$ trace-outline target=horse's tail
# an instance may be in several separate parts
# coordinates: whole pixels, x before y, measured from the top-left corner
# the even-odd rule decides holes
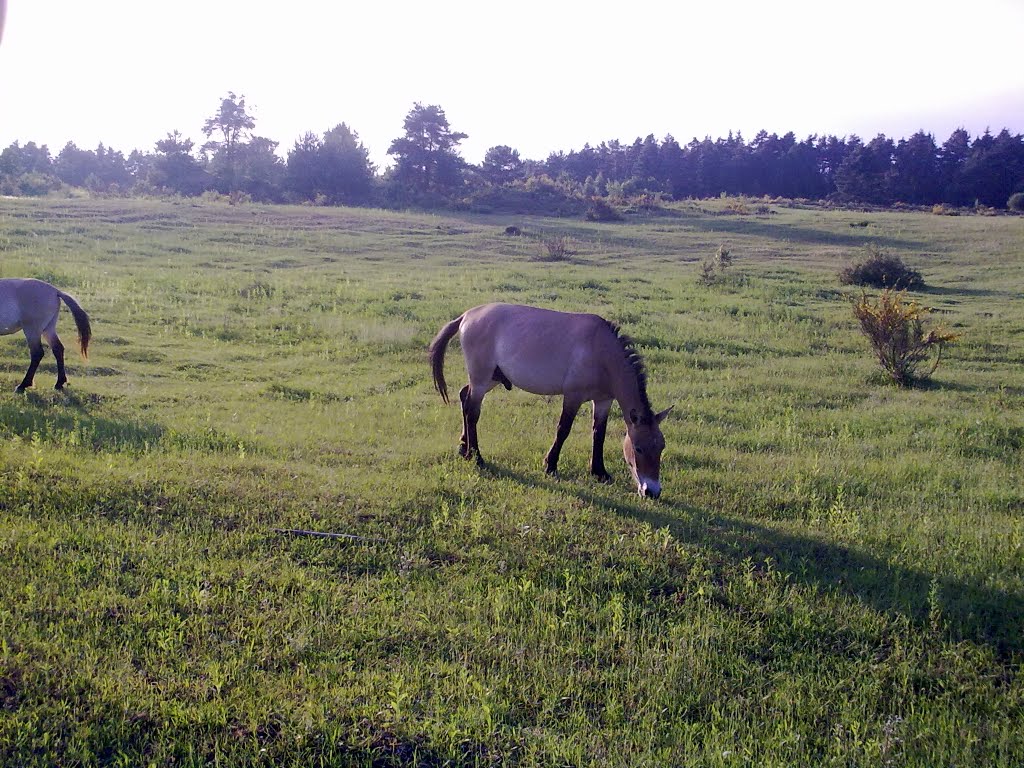
[[[446,405],[449,401],[447,387],[444,375],[444,362],[447,345],[453,336],[458,332],[463,319],[461,315],[445,325],[434,338],[429,347],[429,357],[432,369],[434,384]]]
[[[80,352],[83,359],[88,359],[88,347],[91,336],[91,324],[88,316],[76,300],[69,295],[58,290],[58,295],[64,302],[70,311],[75,321],[78,331],[78,336],[80,348]]]

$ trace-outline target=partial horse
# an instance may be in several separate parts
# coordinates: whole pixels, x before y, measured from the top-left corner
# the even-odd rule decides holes
[[[91,337],[91,325],[87,314],[72,297],[47,283],[36,279],[7,278],[0,280],[0,335],[12,334],[20,330],[24,332],[30,351],[30,364],[24,379],[16,389],[19,393],[32,386],[36,370],[44,355],[42,341],[46,340],[56,359],[58,373],[55,389],[62,390],[67,380],[64,361],[64,347],[55,331],[62,300],[71,312],[77,326],[80,351],[83,359],[87,359],[88,344]]]
[[[627,427],[622,452],[641,496],[656,498],[660,495],[660,461],[665,442],[659,425],[671,409],[655,414],[647,396],[645,367],[631,340],[612,323],[594,314],[567,313],[527,306],[496,303],[474,307],[445,325],[428,347],[434,382],[443,400],[448,403],[448,392],[443,370],[446,347],[458,332],[470,382],[459,391],[464,420],[459,453],[467,459],[475,455],[478,463],[483,464],[478,443],[477,426],[484,396],[499,383],[509,390],[514,386],[538,395],[563,395],[563,403],[555,440],[545,457],[545,471],[555,475],[561,449],[581,405],[588,400],[593,402],[593,441],[589,472],[605,483],[612,481],[604,466],[603,448],[612,400],[618,401]]]

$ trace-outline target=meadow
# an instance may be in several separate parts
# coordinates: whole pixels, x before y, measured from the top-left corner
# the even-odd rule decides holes
[[[0,277],[39,276],[75,296],[92,317],[94,335],[87,364],[73,354],[74,322],[62,311],[70,386],[54,392],[55,365],[48,354],[28,394],[13,393],[29,361],[22,335],[0,337],[0,763],[13,766],[486,765],[531,766],[1020,766],[1024,756],[1024,218],[824,210],[771,203],[765,216],[742,215],[727,201],[676,204],[611,225],[565,219],[159,201],[0,200]],[[585,407],[563,451],[558,479],[543,474],[542,457],[553,439],[561,401],[498,388],[485,400],[479,429],[484,470],[455,454],[462,416],[433,390],[425,348],[440,326],[473,305],[498,300],[599,313],[622,325],[644,354],[654,408],[670,406],[660,500],[638,498],[621,458],[622,417],[613,409],[605,458],[616,483],[599,485],[587,473],[591,424]],[[927,385],[902,390],[880,376],[838,276],[869,244],[901,257],[924,275],[933,320],[962,333]],[[701,264],[724,245],[735,262],[715,285],[700,284]],[[461,354],[448,350],[448,385],[463,385]],[[295,537],[276,528],[342,533],[351,538]],[[544,245],[555,237],[568,247],[554,257]]]

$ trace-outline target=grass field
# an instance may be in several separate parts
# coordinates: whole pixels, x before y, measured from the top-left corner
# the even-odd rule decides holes
[[[14,395],[29,358],[21,335],[0,337],[0,761],[9,766],[175,765],[856,766],[1020,766],[1024,753],[1024,218],[810,210],[777,206],[766,216],[718,215],[725,203],[679,204],[657,215],[612,225],[553,219],[159,202],[3,200],[0,209],[0,277],[36,276],[74,294],[94,320],[90,362],[71,356],[75,324],[62,312],[71,387],[57,394],[52,356],[45,360],[28,395]],[[479,433],[487,470],[456,457],[461,414],[433,391],[424,349],[438,328],[468,307],[496,299],[598,313],[624,325],[645,355],[654,407],[676,406],[666,423],[661,500],[639,500],[620,457],[621,417],[614,410],[605,454],[616,484],[599,485],[588,477],[589,414],[581,413],[553,480],[542,472],[560,401],[497,389],[485,402]],[[903,390],[884,383],[858,330],[838,274],[870,243],[923,271],[934,319],[962,333],[928,386]],[[700,264],[724,244],[736,263],[716,286],[699,284]],[[281,535],[274,527],[339,532],[363,538],[330,540]],[[454,343],[448,354],[448,383],[463,385],[461,358]],[[543,241],[567,237],[571,255],[552,262]]]

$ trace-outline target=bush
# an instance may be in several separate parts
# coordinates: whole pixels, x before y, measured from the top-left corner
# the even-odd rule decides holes
[[[541,243],[542,251],[535,257],[531,261],[551,262],[568,261],[573,252],[571,249],[571,241],[567,236],[554,236],[543,239]]]
[[[53,175],[35,172],[31,172],[20,175],[16,182],[16,194],[21,196],[36,197],[44,196],[52,192],[61,188],[61,182]]]
[[[618,221],[622,219],[621,214],[609,203],[605,199],[598,197],[594,197],[591,201],[586,212],[585,217],[587,221],[602,222],[607,222]]]
[[[1007,202],[1007,208],[1012,211],[1019,212],[1024,212],[1024,192],[1017,192],[1010,196]]]
[[[724,280],[726,271],[733,265],[733,258],[730,251],[723,245],[720,245],[713,257],[705,260],[702,264],[702,271],[698,278],[699,283],[706,286],[709,286]]]
[[[846,267],[840,272],[839,279],[842,284],[901,290],[921,290],[925,285],[921,273],[906,266],[901,258],[884,254],[875,247],[871,247],[867,258],[863,261]]]
[[[854,304],[853,310],[862,332],[868,339],[883,370],[900,386],[907,386],[926,379],[935,371],[940,361],[943,346],[956,340],[960,336],[941,327],[925,332],[923,317],[931,310],[913,301],[907,302],[905,292],[895,292],[886,289],[877,302],[873,302],[865,293]],[[918,366],[931,355],[933,348],[936,352],[935,360],[928,372],[919,376],[917,372]]]

